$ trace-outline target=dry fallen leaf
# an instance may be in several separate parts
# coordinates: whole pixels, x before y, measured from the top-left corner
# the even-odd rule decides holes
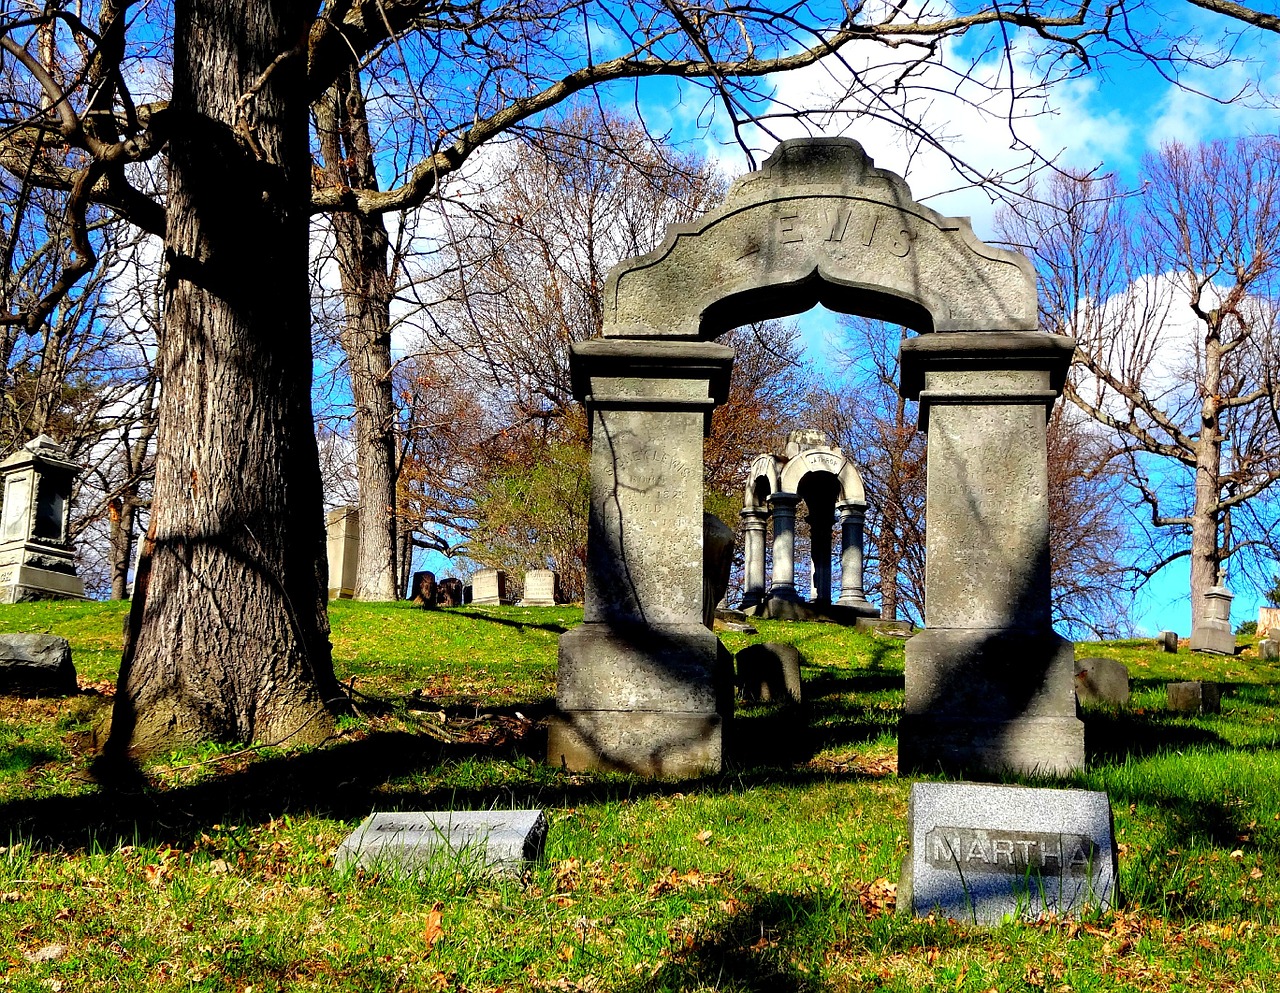
[[[705,846],[709,844],[713,837],[713,832],[709,830],[704,830],[695,835],[696,840]]]
[[[429,951],[443,937],[444,933],[442,925],[442,904],[437,901],[427,913],[423,936],[424,943]]]
[[[1230,859],[1242,859],[1244,855],[1243,851],[1239,849],[1230,852]]]
[[[1250,878],[1256,880],[1261,879],[1263,875],[1263,871],[1258,867],[1254,867],[1250,872]]]
[[[55,943],[43,946],[35,951],[24,953],[24,957],[31,963],[42,963],[54,961],[63,957],[68,952],[67,945]]]

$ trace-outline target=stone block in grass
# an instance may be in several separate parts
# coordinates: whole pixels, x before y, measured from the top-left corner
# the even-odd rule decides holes
[[[802,654],[793,645],[778,643],[762,643],[742,649],[736,656],[737,681],[743,700],[749,702],[798,704],[802,702],[801,675]]]
[[[1077,915],[1093,909],[1109,909],[1117,902],[1117,859],[1111,810],[1107,795],[1101,792],[957,782],[953,783],[914,783],[908,803],[908,853],[896,893],[899,914],[924,916],[934,912],[941,917],[979,924],[997,924],[1006,919],[1034,919],[1044,914]]]
[[[29,697],[71,695],[79,690],[69,642],[64,638],[47,634],[17,633],[13,634],[0,634],[0,693]]]
[[[1157,640],[1157,644],[1165,653],[1176,654],[1178,650],[1178,637],[1176,632],[1170,630],[1160,631]]]
[[[430,871],[458,869],[462,871],[517,876],[542,857],[548,824],[542,810],[375,812],[368,817],[340,844],[335,857],[335,869],[341,873],[355,866],[403,877],[420,876]]]
[[[1115,660],[1104,658],[1076,659],[1075,686],[1076,697],[1082,703],[1118,707],[1128,706],[1130,695],[1130,676],[1127,667]]]
[[[1185,681],[1166,684],[1167,699],[1167,709],[1181,713],[1207,714],[1220,712],[1220,688],[1217,683],[1200,681]]]

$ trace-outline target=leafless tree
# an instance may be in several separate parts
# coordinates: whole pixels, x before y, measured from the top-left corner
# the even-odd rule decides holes
[[[1125,459],[1128,478],[1158,537],[1140,572],[1146,578],[1176,559],[1190,556],[1192,607],[1198,618],[1205,590],[1224,580],[1224,564],[1239,553],[1245,565],[1255,550],[1274,561],[1276,510],[1270,491],[1280,475],[1280,418],[1277,413],[1277,304],[1280,294],[1280,143],[1272,136],[1187,147],[1170,143],[1145,161],[1143,188],[1127,195],[1108,179],[1059,177],[1038,194],[1039,203],[1003,216],[1004,236],[1030,253],[1041,273],[1041,325],[1078,341],[1077,364],[1066,390],[1073,403],[1107,429],[1114,452]]]

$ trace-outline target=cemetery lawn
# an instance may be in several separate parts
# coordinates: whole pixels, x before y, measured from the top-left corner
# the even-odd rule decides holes
[[[0,699],[0,988],[15,990],[283,991],[584,990],[898,991],[1279,990],[1280,959],[1280,666],[1260,662],[1251,644],[1234,658],[1157,652],[1151,641],[1077,645],[1077,656],[1106,655],[1128,664],[1135,689],[1130,709],[1086,711],[1090,768],[1069,785],[1108,791],[1115,816],[1124,904],[1114,912],[982,930],[953,921],[894,917],[894,885],[903,856],[908,780],[896,776],[895,729],[902,702],[902,642],[828,625],[760,622],[758,635],[721,634],[731,651],[756,641],[791,641],[805,654],[806,714],[743,710],[735,722],[732,763],[723,774],[698,781],[659,783],[618,775],[574,775],[542,764],[543,731],[554,693],[556,637],[582,619],[574,608],[469,608],[424,612],[409,606],[341,603],[331,606],[336,670],[357,704],[334,742],[304,753],[214,746],[159,757],[146,767],[147,782],[108,791],[92,778],[93,747],[109,708],[126,604],[0,606],[0,631],[48,631],[70,638],[83,692],[65,700]],[[337,844],[372,809],[545,808],[551,823],[546,859],[522,881],[497,882],[444,860],[413,882],[332,870]],[[1210,678],[1230,684],[1218,716],[1174,716],[1163,708],[1166,680]]]

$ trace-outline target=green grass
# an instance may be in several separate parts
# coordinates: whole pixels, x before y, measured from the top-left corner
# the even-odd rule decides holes
[[[1233,659],[1159,653],[1146,642],[1079,645],[1076,654],[1117,657],[1135,676],[1131,708],[1087,711],[1090,768],[1069,784],[1109,792],[1121,851],[1122,909],[1083,920],[1012,924],[989,930],[892,916],[892,886],[905,850],[906,781],[895,774],[896,725],[902,705],[902,642],[828,625],[761,622],[758,635],[723,634],[734,652],[754,641],[793,641],[807,657],[805,718],[757,707],[739,713],[725,773],[694,782],[659,783],[626,776],[569,774],[539,762],[554,685],[557,635],[582,620],[574,608],[472,608],[442,611],[343,602],[331,608],[336,667],[359,707],[333,744],[301,754],[207,746],[156,758],[144,786],[110,792],[89,775],[95,732],[108,706],[125,610],[118,605],[23,605],[0,608],[0,630],[47,630],[70,638],[86,693],[60,701],[0,699],[0,986],[14,990],[470,990],[878,990],[893,991],[1280,990],[1280,667],[1260,663],[1249,648]],[[333,851],[369,810],[448,808],[544,807],[552,822],[546,859],[522,882],[498,882],[446,862],[419,880],[333,872]],[[1188,717],[1164,711],[1164,682],[1202,676],[1231,684],[1220,715]]]

